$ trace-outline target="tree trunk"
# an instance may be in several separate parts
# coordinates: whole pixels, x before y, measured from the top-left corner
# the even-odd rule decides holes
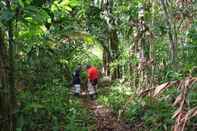
[[[11,125],[13,129],[11,129],[12,131],[16,130],[16,114],[15,116],[16,108],[16,95],[15,80],[15,58],[14,60],[15,52],[14,44],[13,35],[13,26],[11,21],[9,24],[8,34],[9,38],[9,82],[10,98],[11,96],[10,101],[11,106],[10,104],[11,111],[10,118],[11,116],[12,125]]]
[[[13,71],[10,67],[10,60],[11,60],[8,56],[8,51],[5,44],[3,32],[0,29],[0,106],[0,131],[15,131],[16,127],[15,112],[15,102],[16,100],[15,95],[15,91],[13,77],[11,72]],[[9,49],[9,53],[10,55],[10,51]]]
[[[169,12],[168,11],[165,3],[164,0],[160,0],[162,6],[164,11],[166,20],[166,24],[168,28],[168,34],[170,42],[170,47],[171,61],[174,66],[176,65],[176,59],[177,55],[176,57],[177,53],[176,55],[176,49],[177,43],[175,39],[174,40],[172,25],[170,21]]]
[[[103,58],[104,72],[105,76],[109,76],[110,74],[110,70],[109,66],[110,62],[110,55],[108,51],[106,51],[105,47],[103,50]]]
[[[0,29],[0,131],[3,131],[8,129],[9,125],[8,119],[9,117],[9,96],[8,89],[9,85],[8,84],[8,60],[6,47],[4,41],[4,37],[2,32]]]
[[[117,31],[114,29],[113,29],[109,31],[110,46],[111,47],[112,55],[112,62],[118,58],[118,53],[119,55],[118,50],[118,38]],[[115,79],[120,78],[120,72],[119,65],[116,65],[116,66],[113,72],[111,72],[112,74],[111,73],[112,79]]]
[[[15,75],[14,76],[15,71],[14,64],[15,66],[14,53],[15,55],[14,48],[13,31],[13,27],[12,20],[11,20],[7,22],[8,32],[8,48],[7,50],[6,45],[4,40],[4,36],[2,31],[0,28],[0,90],[0,106],[1,104],[0,112],[1,110],[0,117],[0,131],[15,131],[16,129],[16,102]],[[6,6],[8,10],[11,10],[11,2],[8,0],[6,2]]]

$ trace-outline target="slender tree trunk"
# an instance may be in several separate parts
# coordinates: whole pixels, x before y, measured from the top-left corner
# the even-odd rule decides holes
[[[110,45],[112,52],[112,62],[118,58],[118,38],[117,31],[114,29],[112,29],[109,33],[110,37],[109,35],[110,39],[109,37],[110,41]],[[112,79],[115,79],[120,78],[120,73],[118,64],[116,68],[115,66],[115,69],[112,73],[111,71],[112,75],[111,73]]]
[[[168,34],[170,42],[170,47],[171,61],[174,66],[176,65],[176,56],[177,58],[176,54],[177,56],[176,52],[176,49],[177,43],[173,36],[173,32],[172,25],[170,21],[169,11],[168,13],[168,11],[165,3],[164,0],[160,0],[161,4],[165,14],[167,29],[168,27]]]
[[[13,35],[13,26],[11,21],[9,24],[8,37],[9,35],[9,70],[10,68],[9,73],[9,82],[10,98],[11,96],[10,101],[11,114],[12,126],[13,129],[11,130],[14,131],[16,128],[16,118],[15,114],[16,110],[16,95],[15,80],[15,58],[14,60],[15,52],[14,44]]]
[[[3,131],[8,130],[9,124],[9,96],[8,87],[9,89],[8,80],[8,68],[9,70],[8,64],[8,60],[7,51],[4,40],[4,36],[2,31],[0,28],[0,131]]]
[[[1,30],[0,32],[0,106],[0,131],[15,131],[16,127],[15,112],[15,105],[16,101],[15,94],[15,87],[13,86],[15,82],[13,82],[13,77],[11,72],[12,72],[10,65],[10,60],[11,60],[8,56],[8,54],[10,54],[10,52],[6,47],[5,42],[3,38],[5,38]],[[9,51],[9,53],[7,52],[8,51]]]
[[[108,51],[104,48],[103,51],[103,60],[104,70],[104,74],[107,76],[111,75],[110,74],[109,63],[110,65],[110,55]]]
[[[16,129],[16,100],[15,81],[15,77],[14,72],[15,74],[15,67],[14,69],[15,64],[14,55],[15,54],[14,50],[13,29],[13,24],[11,19],[7,24],[8,32],[8,45],[6,49],[4,38],[2,31],[0,31],[0,88],[3,90],[0,90],[0,97],[1,97],[0,101],[1,106],[0,111],[1,109],[0,117],[3,117],[1,118],[0,119],[0,131],[15,131]],[[6,1],[6,6],[8,10],[11,10],[11,1],[7,0]]]

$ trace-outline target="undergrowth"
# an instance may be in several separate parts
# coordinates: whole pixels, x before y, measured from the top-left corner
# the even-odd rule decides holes
[[[121,84],[116,82],[116,83],[113,84],[112,87],[103,88],[99,90],[98,94],[99,94],[97,102],[103,104],[106,106],[111,108],[114,113],[118,114],[119,110],[121,110],[123,106],[131,94],[131,89],[124,87],[126,86],[121,86]]]
[[[89,111],[81,106],[80,103],[79,99],[69,95],[69,91],[68,86],[64,81],[57,80],[49,84],[46,84],[40,87],[39,90],[33,92],[28,89],[19,92],[18,95],[18,104],[20,108],[18,113],[17,111],[17,118],[19,118],[17,125],[17,131],[52,131],[58,131],[62,130],[69,131],[88,131],[88,127],[94,126],[94,122],[91,117]]]
[[[111,108],[114,114],[119,115],[121,115],[119,117],[123,120],[133,129],[138,131],[142,131],[146,130],[151,131],[167,131],[172,130],[172,126],[174,125],[175,121],[176,120],[172,118],[172,116],[176,110],[176,108],[172,106],[172,104],[176,97],[178,93],[176,89],[171,89],[164,92],[163,96],[159,97],[160,98],[150,97],[139,97],[135,95],[133,93],[131,88],[126,86],[119,83],[115,83],[110,87],[100,89],[101,91],[99,92],[104,92],[104,94],[100,94],[97,101],[100,103],[105,105]],[[190,106],[194,106],[196,102],[196,93],[192,93],[189,95],[190,101]],[[188,123],[187,130],[191,130],[195,129],[196,118],[194,118]],[[119,113],[122,112],[121,114]]]

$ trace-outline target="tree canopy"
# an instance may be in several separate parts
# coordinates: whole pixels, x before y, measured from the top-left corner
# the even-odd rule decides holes
[[[105,106],[101,109],[111,111],[113,115],[106,111],[98,111],[112,118],[106,118],[108,122],[118,126],[112,127],[111,130],[135,130],[166,131],[170,130],[177,131],[191,131],[196,129],[197,103],[196,85],[197,77],[197,1],[193,0],[0,0],[0,131],[79,131],[94,130],[103,131],[109,129],[108,127],[97,119],[104,116],[94,114],[94,107],[98,105]],[[84,98],[76,98],[71,93],[73,72],[78,65],[82,65],[82,71],[80,75],[82,90],[87,90],[87,76],[85,66],[89,64],[94,65],[100,71],[100,79],[98,83],[98,95],[95,103],[88,101],[84,102]],[[128,127],[123,129],[123,125]]]

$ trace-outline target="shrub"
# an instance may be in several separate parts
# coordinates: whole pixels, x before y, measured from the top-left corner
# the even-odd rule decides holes
[[[46,84],[44,85],[35,92],[33,92],[33,93],[28,90],[23,91],[19,92],[18,97],[19,102],[21,106],[20,105],[20,110],[17,114],[18,120],[17,126],[18,131],[28,130],[29,131],[40,131],[38,130],[47,131],[59,131],[61,128],[66,130],[73,131],[79,130],[83,131],[87,130],[87,128],[89,120],[89,113],[87,109],[83,108],[80,104],[79,100],[74,97],[70,96],[69,93],[68,86],[63,81],[57,80],[58,81],[53,81],[53,85]]]

